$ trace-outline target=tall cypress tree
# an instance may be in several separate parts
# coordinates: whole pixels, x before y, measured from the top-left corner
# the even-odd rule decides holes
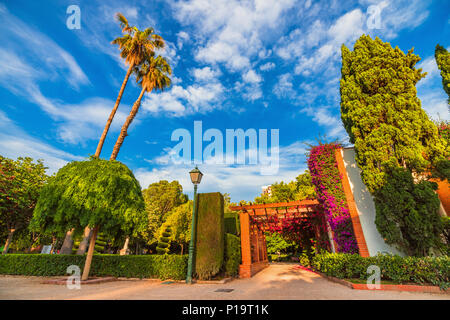
[[[448,103],[450,107],[450,53],[443,47],[438,44],[436,47],[435,52],[435,59],[439,69],[441,71],[442,83],[445,91],[448,95],[449,96]]]
[[[436,127],[421,107],[421,103],[417,96],[416,83],[427,74],[414,67],[421,57],[414,54],[412,48],[406,55],[397,47],[393,49],[389,43],[385,43],[378,38],[373,39],[367,35],[363,35],[356,41],[352,52],[344,44],[342,48],[342,76],[340,84],[341,104],[341,117],[346,130],[355,146],[357,162],[362,171],[362,178],[371,193],[375,193],[385,182],[384,165],[407,168],[412,171],[419,172],[429,168],[430,164],[445,157],[445,142],[440,138]]]
[[[414,67],[421,58],[410,49],[406,55],[398,47],[392,48],[390,44],[382,42],[379,38],[372,39],[364,34],[356,41],[353,52],[342,46],[342,76],[340,85],[341,101],[341,118],[355,148],[357,164],[362,171],[361,175],[365,184],[374,196],[377,211],[375,221],[377,228],[387,243],[395,246],[408,254],[417,255],[428,255],[430,248],[439,248],[441,241],[440,235],[442,228],[438,214],[439,201],[435,192],[436,185],[428,181],[416,182],[412,175],[431,168],[448,157],[447,142],[440,138],[437,128],[421,107],[415,85],[427,74]]]

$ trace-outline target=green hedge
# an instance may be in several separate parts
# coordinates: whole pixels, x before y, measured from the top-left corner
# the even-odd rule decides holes
[[[224,214],[224,219],[225,233],[229,233],[235,235],[240,235],[240,227],[239,214],[234,212],[228,212]]]
[[[197,226],[197,231],[195,265],[196,274],[200,280],[205,280],[210,279],[219,273],[222,268],[224,260],[224,201],[223,196],[217,192],[215,193],[202,193],[198,194],[197,202],[198,208],[197,215],[198,219]]]
[[[312,258],[311,265],[314,269],[327,275],[345,279],[361,279],[366,280],[371,274],[367,274],[367,269],[371,264],[380,267],[382,280],[390,280],[399,283],[412,283],[437,285],[443,288],[449,288],[450,268],[450,257],[446,256],[436,257],[401,257],[397,255],[384,255],[380,254],[373,257],[362,257],[357,254],[331,253],[324,253],[316,255]]]
[[[102,254],[100,255],[94,254],[90,274],[92,276],[107,276],[137,278],[148,278],[171,279],[178,280],[185,279],[187,270],[187,255],[127,255],[122,256],[118,255]],[[82,271],[84,267],[85,260],[85,256],[73,255],[68,255],[26,254],[9,254],[0,256],[0,274],[39,276],[60,276],[67,275],[66,271],[68,266],[73,265],[78,265]]]
[[[226,275],[231,276],[237,276],[239,273],[239,266],[241,262],[241,249],[240,238],[230,233],[225,233],[225,251],[224,264],[224,268]]]

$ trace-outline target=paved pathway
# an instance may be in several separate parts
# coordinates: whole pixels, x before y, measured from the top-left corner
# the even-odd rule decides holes
[[[80,290],[69,290],[63,285],[41,284],[43,278],[39,277],[9,276],[0,275],[0,299],[134,299],[212,299],[278,299],[282,300],[311,299],[443,299],[450,300],[450,294],[432,294],[408,292],[368,291],[354,290],[340,284],[331,282],[313,273],[297,269],[291,264],[273,264],[250,279],[237,279],[225,284],[201,284],[187,285],[183,283],[162,284],[161,281],[151,280],[124,280],[98,284],[82,285]],[[216,289],[235,289],[231,292],[215,292]]]

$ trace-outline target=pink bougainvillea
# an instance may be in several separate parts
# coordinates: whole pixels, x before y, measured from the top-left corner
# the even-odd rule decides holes
[[[334,235],[334,239],[338,246],[337,251],[347,253],[357,253],[358,249],[352,226],[351,220],[340,175],[335,157],[335,150],[341,146],[332,142],[331,144],[325,144],[314,147],[310,150],[308,161],[308,165],[312,178],[312,182],[315,186],[319,202],[322,206],[327,220]]]

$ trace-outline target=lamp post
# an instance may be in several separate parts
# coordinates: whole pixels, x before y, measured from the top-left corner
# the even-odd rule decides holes
[[[186,281],[187,284],[192,284],[192,278],[194,263],[194,257],[196,237],[196,224],[197,202],[197,187],[200,183],[203,175],[197,167],[189,172],[191,180],[194,185],[194,200],[192,217],[191,232],[191,237],[189,246],[189,250],[188,267]]]

